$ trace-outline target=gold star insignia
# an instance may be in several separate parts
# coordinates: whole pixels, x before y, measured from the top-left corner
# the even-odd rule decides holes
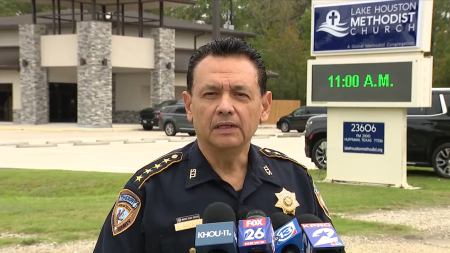
[[[159,169],[158,168],[162,165],[158,164],[155,164],[153,168]]]
[[[167,163],[172,160],[168,159],[164,159],[163,162],[167,164]]]
[[[295,215],[295,213],[296,207],[300,206],[300,205],[296,199],[295,193],[292,193],[283,188],[281,192],[275,194],[278,199],[278,202],[274,205],[277,207],[282,208],[284,213],[289,214]]]
[[[136,181],[139,181],[139,183],[142,178],[142,175],[140,175],[136,177]]]
[[[151,169],[146,169],[144,173],[148,174],[149,173],[151,172]]]

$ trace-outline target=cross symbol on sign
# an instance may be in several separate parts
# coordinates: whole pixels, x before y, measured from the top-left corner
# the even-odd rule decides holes
[[[333,11],[332,10],[331,15],[328,16],[329,20],[330,18],[332,22],[332,25],[335,25],[335,19],[339,17],[336,15],[335,16],[335,11]]]

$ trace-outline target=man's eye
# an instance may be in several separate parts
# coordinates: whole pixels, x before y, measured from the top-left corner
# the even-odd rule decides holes
[[[203,94],[205,95],[203,96],[213,96],[218,94],[215,92],[208,92]]]
[[[236,95],[239,97],[243,97],[244,98],[245,97],[246,98],[249,96],[247,94],[243,93],[237,93]]]

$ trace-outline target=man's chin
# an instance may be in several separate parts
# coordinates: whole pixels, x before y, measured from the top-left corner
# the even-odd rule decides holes
[[[244,144],[244,140],[242,137],[228,136],[218,136],[220,137],[215,137],[215,138],[211,140],[211,144],[220,149],[235,148],[240,147]]]

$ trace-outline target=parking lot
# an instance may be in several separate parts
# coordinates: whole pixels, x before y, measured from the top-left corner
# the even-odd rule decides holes
[[[188,144],[188,143],[196,139],[185,134],[178,134],[174,137],[168,137],[161,131],[145,131],[137,129],[112,132],[97,131],[93,132],[55,131],[36,131],[0,130],[0,168],[18,168],[53,169],[111,172],[121,172],[132,173],[164,154]],[[279,130],[271,128],[262,128],[257,131],[252,141],[256,145],[277,150],[302,163],[310,169],[316,167],[304,155],[304,141],[302,135],[294,132],[288,135],[282,134]]]

